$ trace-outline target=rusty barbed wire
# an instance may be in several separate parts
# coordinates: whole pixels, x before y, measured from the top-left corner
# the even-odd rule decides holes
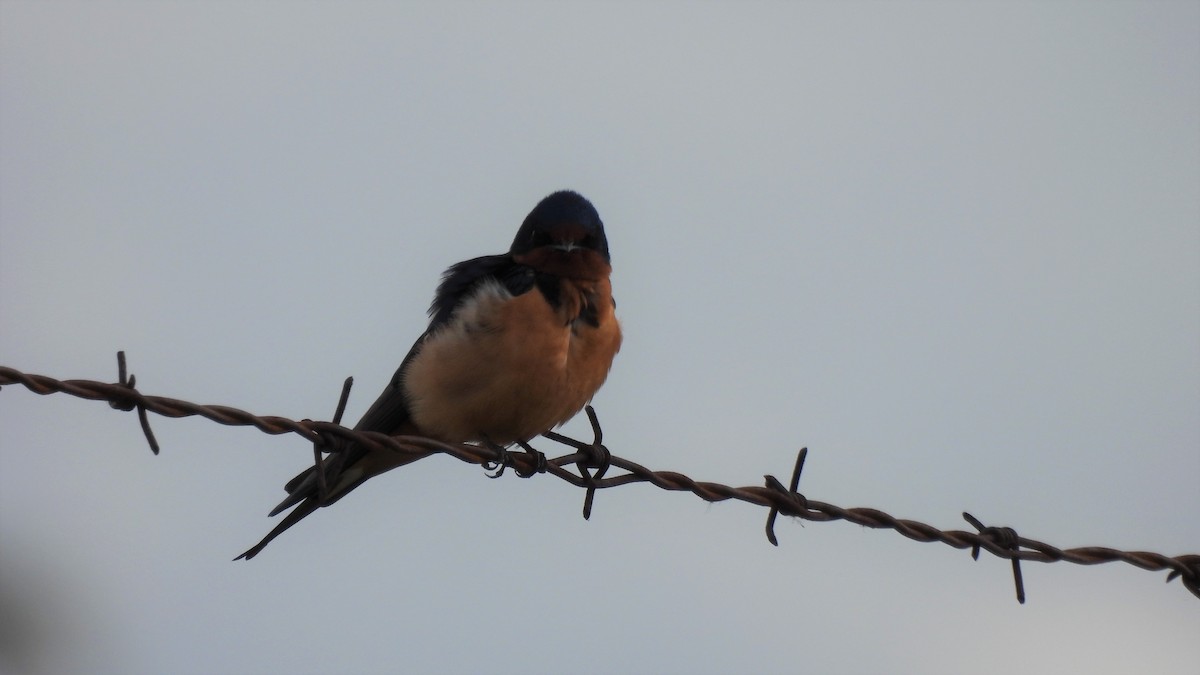
[[[709,502],[736,500],[770,508],[765,532],[771,544],[778,545],[773,526],[778,513],[816,522],[843,520],[866,527],[891,530],[918,542],[939,542],[958,549],[970,549],[977,560],[980,549],[1012,562],[1018,602],[1024,602],[1025,597],[1019,561],[1048,562],[1064,561],[1082,565],[1121,562],[1150,571],[1168,571],[1167,582],[1179,578],[1183,586],[1200,599],[1200,554],[1186,554],[1172,557],[1150,551],[1128,551],[1098,546],[1063,549],[1018,535],[1012,528],[987,526],[967,512],[961,515],[979,531],[945,530],[917,521],[898,518],[878,509],[859,507],[847,508],[807,498],[797,490],[808,448],[799,451],[790,485],[786,487],[772,475],[764,475],[765,485],[737,487],[697,480],[675,471],[654,471],[630,460],[612,455],[602,443],[602,432],[593,408],[585,408],[595,436],[590,444],[552,432],[543,434],[546,438],[573,448],[576,452],[547,460],[524,446],[527,452],[513,452],[470,444],[450,444],[415,436],[388,436],[383,433],[354,431],[337,423],[256,415],[230,406],[197,404],[173,398],[144,395],[135,388],[136,378],[126,375],[124,352],[119,352],[119,383],[76,379],[60,380],[0,366],[0,385],[19,384],[39,395],[62,393],[86,399],[108,401],[113,408],[128,411],[137,410],[142,429],[154,454],[160,452],[146,416],[147,411],[174,418],[200,416],[224,425],[251,426],[272,435],[295,433],[314,444],[315,463],[320,466],[322,450],[328,451],[334,439],[352,440],[371,448],[404,453],[419,458],[439,453],[496,470],[496,478],[510,465],[522,477],[544,472],[587,490],[582,515],[590,517],[595,491],[633,483],[648,483],[665,490],[690,492]],[[352,379],[347,379],[334,420],[340,420]],[[606,471],[615,467],[627,473],[605,477]],[[566,469],[575,465],[579,474]]]

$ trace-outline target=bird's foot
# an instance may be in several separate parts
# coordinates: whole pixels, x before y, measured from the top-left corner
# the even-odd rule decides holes
[[[483,468],[491,473],[487,474],[489,478],[500,478],[509,466],[512,466],[516,474],[522,478],[529,478],[538,473],[543,473],[547,470],[548,462],[545,454],[534,449],[526,441],[518,441],[518,445],[522,446],[523,453],[532,456],[532,468],[524,472],[514,460],[515,453],[493,443],[487,442],[486,445],[498,453],[499,459],[495,461],[482,463]]]

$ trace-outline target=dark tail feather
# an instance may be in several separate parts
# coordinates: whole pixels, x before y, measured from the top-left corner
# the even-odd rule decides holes
[[[326,469],[327,487],[329,493],[322,496],[319,489],[319,480],[314,467],[309,467],[284,485],[289,494],[268,515],[272,517],[291,507],[307,499],[315,499],[321,507],[331,505],[363,482],[381,472],[365,473],[352,482],[346,483],[338,472],[341,467],[331,462]]]
[[[272,517],[292,506],[299,504],[289,514],[256,545],[233,560],[250,560],[275,538],[323,505],[318,494],[318,483],[315,466],[310,466],[292,479],[284,486],[289,495],[270,512],[269,516]]]
[[[285,487],[289,495],[268,514],[273,516],[295,505],[293,510],[255,546],[239,556],[234,560],[249,560],[259,553],[272,540],[320,507],[332,504],[370,478],[426,456],[406,457],[389,454],[372,455],[356,454],[347,451],[338,453],[323,465],[327,482],[328,494],[321,495],[315,466],[310,466],[288,482]]]
[[[316,465],[308,467],[286,483],[284,489],[289,495],[268,514],[270,518],[308,498],[324,498],[319,505],[326,506],[337,500],[328,494],[321,496],[319,488],[319,478],[316,472]],[[330,457],[322,464],[329,491],[339,496],[348,490],[334,489],[341,477],[343,467],[347,461],[352,463],[361,459],[361,453],[352,455],[352,450],[346,450]]]
[[[293,510],[257,544],[233,560],[249,560],[253,558],[275,538],[304,518],[312,513],[319,507],[316,499],[308,499],[303,501]]]
[[[285,491],[289,493],[294,493],[299,486],[311,475],[315,474],[316,466],[315,465],[309,467],[290,480],[284,487]]]
[[[317,479],[315,467],[309,467],[291,480],[284,486],[289,495],[275,507],[268,515],[272,517],[309,497],[317,495]]]

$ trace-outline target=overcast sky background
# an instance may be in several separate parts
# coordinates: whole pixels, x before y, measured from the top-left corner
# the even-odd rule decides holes
[[[457,260],[504,251],[525,214],[546,193],[569,186],[592,199],[608,227],[625,345],[596,403],[611,450],[648,466],[733,485],[759,485],[767,472],[786,480],[799,447],[811,448],[802,490],[812,498],[965,530],[960,511],[1061,547],[1100,545],[1173,554],[1200,553],[1200,10],[1198,3],[562,3],[2,2],[0,6],[0,364],[60,378],[116,380],[115,351],[125,349],[142,392],[296,418],[329,418],[345,376],[356,376],[347,421],[366,410],[420,332],[440,271]],[[590,523],[579,516],[583,492],[551,478],[488,480],[479,468],[437,456],[388,474],[294,528],[249,563],[230,561],[273,526],[265,515],[312,453],[304,441],[196,420],[151,419],[164,453],[151,457],[134,416],[99,403],[4,386],[0,404],[0,673],[538,672],[1193,673],[1200,658],[1200,602],[1177,583],[1127,565],[1025,564],[1028,604],[1015,603],[1008,563],[845,523],[778,522],[779,548],[763,538],[764,509],[634,485],[599,493]]]

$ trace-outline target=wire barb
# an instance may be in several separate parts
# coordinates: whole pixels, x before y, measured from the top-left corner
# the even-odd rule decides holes
[[[790,483],[787,489],[772,475],[764,476],[768,489],[785,494],[793,503],[793,507],[784,511],[782,506],[772,506],[768,515],[765,528],[768,541],[774,546],[778,546],[778,541],[774,531],[774,526],[777,516],[782,510],[787,515],[802,517],[803,511],[807,509],[807,499],[798,492],[799,481],[807,455],[808,450],[806,446],[798,452]]]
[[[110,407],[127,412],[136,408],[141,427],[153,454],[158,455],[160,448],[149,424],[145,406],[137,402],[137,397],[140,397],[135,387],[136,377],[132,375],[127,376],[127,365],[124,351],[117,351],[118,369],[118,386],[126,388],[135,396],[127,400],[110,400]]]
[[[1042,542],[1017,536],[1010,528],[987,528],[968,514],[963,514],[979,531],[943,530],[917,521],[901,519],[874,508],[847,508],[806,498],[796,492],[807,449],[800,450],[790,490],[768,475],[766,486],[734,487],[717,483],[697,481],[676,471],[656,471],[612,454],[601,444],[602,434],[593,408],[586,409],[596,437],[591,445],[549,431],[544,436],[567,445],[577,452],[548,460],[544,471],[589,492],[634,483],[646,483],[665,490],[690,492],[707,501],[718,502],[732,499],[765,507],[809,521],[822,522],[841,520],[871,528],[891,529],[908,538],[919,542],[939,542],[958,549],[986,550],[996,556],[1013,561],[1019,600],[1024,595],[1017,561],[1064,562],[1087,565],[1119,561],[1148,571],[1168,570],[1168,582],[1179,577],[1183,586],[1200,599],[1200,555],[1190,554],[1173,557],[1146,551],[1125,551],[1104,547],[1057,548]],[[86,380],[60,380],[0,366],[0,385],[19,384],[39,395],[63,393],[86,399],[107,401],[126,411],[134,407],[168,417],[200,416],[224,425],[251,426],[269,434],[295,433],[313,444],[326,437],[332,450],[350,441],[372,450],[400,452],[416,460],[438,452],[478,466],[501,461],[501,456],[493,449],[482,445],[445,443],[418,436],[390,436],[376,432],[355,431],[332,422],[300,421],[274,416],[260,416],[228,406],[202,405],[176,399],[145,395],[133,388],[133,378],[115,384]],[[536,460],[527,453],[509,453],[510,464],[526,474],[537,468]],[[624,472],[614,476],[604,475],[610,466]],[[585,469],[598,463],[602,464],[594,476]],[[568,464],[580,467],[580,475],[565,469]],[[585,502],[585,518],[590,512],[590,500]],[[602,463],[597,453],[602,449],[606,458]],[[148,432],[152,449],[158,449]]]
[[[969,513],[963,512],[962,517],[976,528],[980,535],[987,538],[996,545],[1002,548],[1016,553],[1020,553],[1020,539],[1013,528],[1005,527],[984,526],[981,522]],[[1011,562],[1017,599],[1020,604],[1025,604],[1025,594],[1019,557],[1013,556]],[[971,550],[972,559],[978,560],[981,545],[977,544]]]
[[[585,405],[585,411],[593,432],[593,440],[590,445],[552,431],[543,432],[543,436],[578,450],[581,457],[575,463],[584,482],[585,495],[582,513],[585,520],[590,520],[598,480],[606,474],[612,463],[612,454],[603,443],[603,432],[593,405]],[[590,468],[596,468],[595,475],[590,472]]]
[[[324,505],[328,497],[328,489],[323,457],[325,453],[335,452],[335,444],[333,438],[327,433],[321,433],[313,443],[314,467],[317,484],[318,503]],[[353,377],[346,377],[332,421],[335,424],[340,425],[348,400],[353,383]],[[308,423],[313,420],[303,420]]]

